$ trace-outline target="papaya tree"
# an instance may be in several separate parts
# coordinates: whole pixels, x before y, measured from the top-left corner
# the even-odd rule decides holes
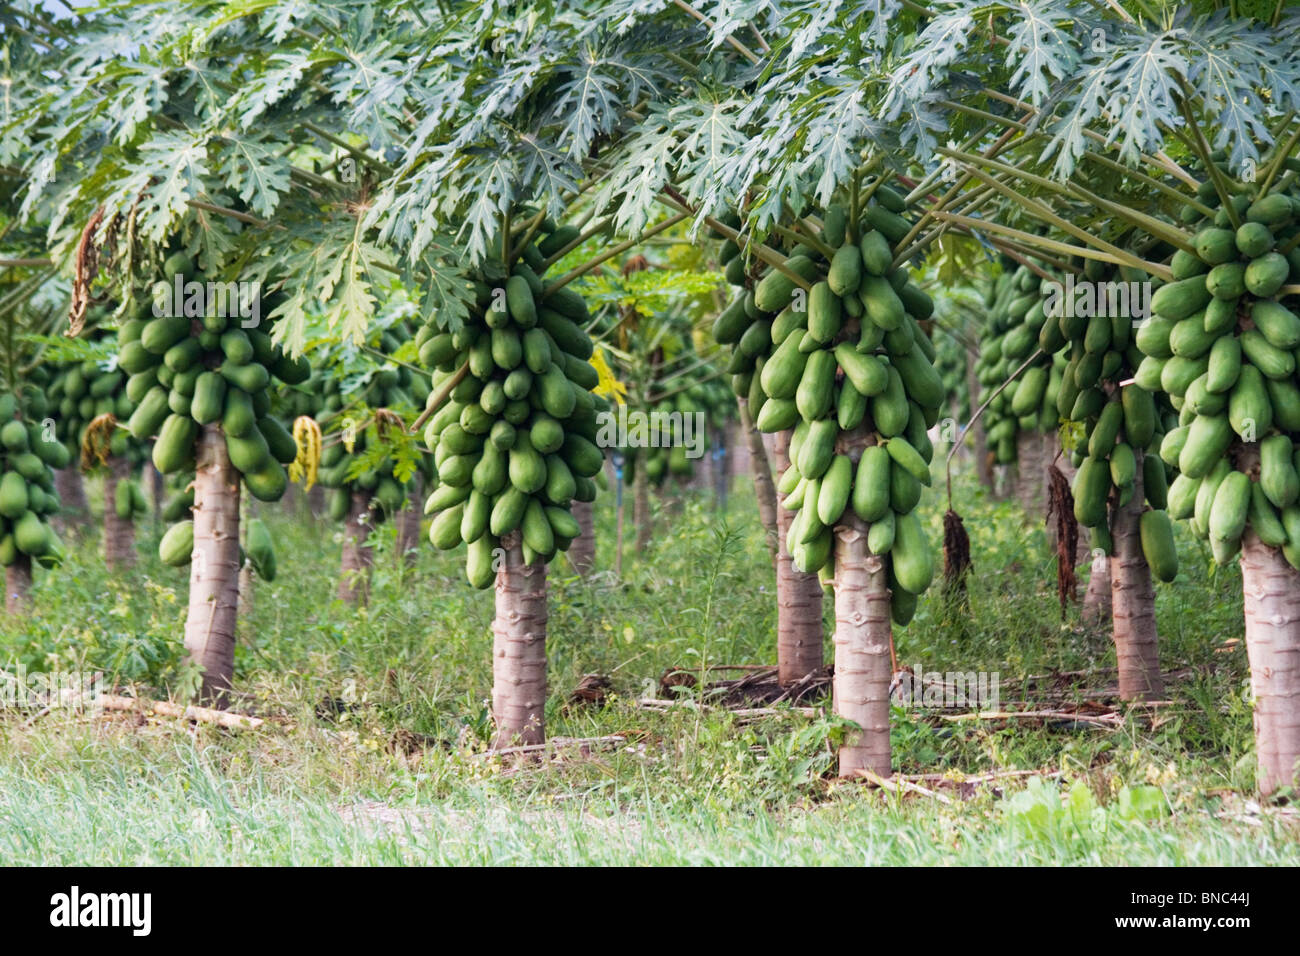
[[[1260,789],[1266,794],[1295,781],[1300,750],[1293,661],[1300,646],[1300,627],[1286,595],[1295,593],[1295,567],[1287,561],[1290,472],[1282,466],[1294,437],[1285,408],[1294,383],[1288,317],[1300,284],[1288,254],[1295,247],[1293,201],[1297,78],[1283,38],[1295,33],[1297,14],[1278,3],[1259,21],[1232,13],[1177,9],[1089,8],[1082,4],[1044,5],[1030,22],[1020,6],[959,4],[933,16],[920,38],[949,36],[948,44],[920,44],[899,67],[911,78],[904,91],[912,103],[943,90],[956,94],[944,103],[1001,127],[1003,137],[1034,148],[1035,160],[1013,168],[958,150],[939,148],[985,186],[1071,238],[1039,247],[1145,273],[1160,286],[1151,298],[1152,317],[1132,339],[1138,351],[1133,384],[1165,394],[1179,416],[1159,447],[1165,463],[1179,472],[1168,488],[1168,514],[1189,519],[1219,561],[1229,561],[1241,548],[1247,643],[1254,690]],[[1031,67],[1001,78],[991,48],[983,78],[1002,91],[951,86],[944,50],[1011,37],[1036,56]],[[1120,522],[1130,541],[1135,523],[1150,566],[1168,572],[1169,531],[1155,508]],[[1091,455],[1081,466],[1085,510],[1097,515],[1097,494],[1113,469]],[[1110,221],[1110,235],[1096,234],[1079,221],[1078,211]],[[988,30],[959,35],[975,14],[983,18]],[[1022,242],[1024,233],[995,224],[984,228]],[[949,214],[944,222],[971,225],[967,217]]]

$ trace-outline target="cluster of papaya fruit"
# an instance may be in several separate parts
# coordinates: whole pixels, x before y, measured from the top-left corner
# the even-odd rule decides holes
[[[986,290],[984,302],[987,309],[987,338],[982,340],[976,367],[976,378],[982,389],[991,391],[1006,382],[1039,347],[1041,334],[1046,321],[1044,289],[1048,282],[1026,266],[1002,256],[1002,271]],[[1044,353],[991,400],[985,414],[987,442],[996,463],[1006,465],[1017,461],[1017,435],[1023,431],[1051,431],[1058,424],[1057,399],[1066,361],[1060,353],[1044,349]]]
[[[466,569],[469,582],[479,589],[491,586],[495,577],[494,554],[503,536],[519,530],[525,563],[549,560],[557,550],[566,550],[581,530],[570,509],[572,500],[593,501],[598,490],[593,478],[602,470],[603,454],[597,444],[597,412],[608,410],[607,400],[592,393],[600,378],[590,362],[594,346],[583,328],[590,318],[583,298],[567,286],[546,290],[542,278],[550,261],[578,239],[578,229],[545,219],[532,237],[524,237],[517,261],[488,260],[476,275],[474,313],[455,331],[427,324],[417,335],[421,365],[434,369],[431,382],[435,394],[466,370],[450,391],[449,399],[428,421],[423,438],[436,457],[437,484],[425,503],[425,514],[434,514],[429,537],[437,548],[448,551],[463,541],[468,545]]]
[[[68,447],[71,457],[78,457],[86,427],[97,417],[111,413],[117,421],[126,423],[135,407],[125,393],[126,373],[121,369],[92,358],[76,362],[54,363],[47,394],[55,410],[56,436]],[[133,440],[127,431],[119,430],[112,437],[111,454],[127,458],[134,467],[144,462],[147,447]],[[103,328],[88,333],[87,341],[94,346],[111,346],[116,334]]]
[[[143,301],[118,330],[119,366],[127,375],[125,397],[136,405],[128,426],[137,441],[156,435],[152,458],[155,466],[163,475],[194,469],[196,442],[201,425],[221,424],[230,460],[252,495],[262,501],[279,500],[288,484],[284,465],[294,460],[298,447],[287,430],[270,415],[272,376],[292,385],[306,380],[311,370],[304,358],[291,359],[259,328],[242,328],[239,317],[229,317],[210,304],[204,316],[154,315],[151,303]],[[161,275],[169,283],[178,275],[197,278],[192,261],[181,252],[167,258]],[[270,296],[261,303],[264,315],[276,306]]]
[[[372,492],[369,508],[373,524],[377,524],[396,514],[406,502],[414,475],[402,481],[395,473],[395,460],[387,453],[376,463],[355,475],[357,463],[372,448],[384,448],[380,425],[371,421],[365,428],[354,431],[350,450],[343,434],[337,435],[335,441],[325,444],[321,453],[319,479],[321,484],[330,491],[326,498],[327,514],[332,520],[341,521],[347,519],[354,491]],[[434,472],[429,456],[422,456],[419,471],[428,479],[432,479]]]
[[[1137,345],[1146,356],[1137,374],[1138,383],[1160,384],[1179,413],[1178,425],[1167,433],[1159,450],[1162,459],[1180,472],[1168,488],[1169,511],[1174,518],[1191,519],[1192,530],[1209,541],[1216,562],[1225,563],[1237,552],[1247,526],[1266,544],[1282,549],[1289,563],[1300,569],[1300,457],[1295,446],[1300,430],[1300,318],[1278,297],[1283,285],[1300,283],[1300,197],[1279,191],[1260,196],[1245,192],[1232,195],[1233,213],[1220,205],[1212,221],[1195,233],[1194,253],[1180,248],[1171,258],[1172,279],[1152,295],[1153,318],[1137,333]],[[1201,199],[1208,205],[1217,205],[1212,189],[1201,189]]]
[[[31,408],[21,409],[17,398],[12,392],[0,393],[0,458],[0,566],[8,567],[24,555],[48,567],[58,563],[61,547],[47,519],[58,511],[60,502],[54,486],[53,467],[66,467],[70,456],[66,448],[34,422],[25,421],[21,413],[25,411],[35,417],[45,413]],[[46,409],[43,401],[37,405]]]
[[[684,422],[687,416],[702,415],[704,422],[716,429],[723,427],[736,406],[726,385],[715,377],[692,385],[675,395],[663,398],[646,410],[649,421],[654,423],[656,414],[666,421],[672,421],[662,416],[679,416]],[[694,454],[683,441],[674,441],[663,447],[629,448],[626,453],[625,480],[633,480],[637,469],[644,461],[648,482],[658,487],[670,476],[687,481],[693,476],[698,457],[693,458],[688,453]],[[693,431],[692,435],[699,435],[697,448],[707,454],[710,447],[707,427],[703,432]],[[703,379],[712,374],[706,368],[694,373]]]
[[[929,476],[933,447],[926,431],[936,423],[946,392],[933,364],[935,350],[921,324],[934,314],[931,298],[911,282],[907,269],[894,267],[894,257],[911,229],[902,195],[881,183],[856,222],[845,204],[831,204],[818,226],[807,221],[806,240],[790,247],[782,269],[772,267],[754,283],[748,269],[732,268],[741,251],[733,241],[721,251],[730,279],[740,278],[747,287],[719,317],[713,331],[719,343],[736,343],[731,368],[734,391],[747,394],[757,427],[769,433],[792,429],[789,469],[778,479],[787,509],[796,510],[787,542],[797,568],[833,575],[833,528],[848,508],[869,525],[868,546],[873,554],[888,555],[892,613],[897,624],[910,622],[919,596],[934,578],[933,557],[915,510]],[[855,467],[845,432],[866,444]]]
[[[70,461],[79,457],[88,425],[99,416],[111,414],[116,421],[126,423],[135,409],[125,392],[126,373],[108,363],[91,358],[79,361],[54,363],[48,391],[49,400],[56,410],[55,434],[68,449]],[[136,474],[148,455],[147,445],[135,439],[125,427],[114,427],[109,435],[107,453],[113,457],[127,460],[132,474]],[[148,512],[147,503],[139,483],[133,478],[117,482],[112,505],[119,520],[127,520]],[[116,340],[116,333],[97,327],[86,338],[92,345],[110,347]]]
[[[1092,545],[1108,554],[1114,554],[1113,526],[1118,509],[1128,507],[1137,491],[1140,470],[1142,495],[1149,506],[1139,517],[1140,541],[1148,564],[1158,580],[1171,581],[1177,575],[1178,563],[1167,506],[1168,472],[1155,453],[1166,431],[1177,422],[1157,392],[1132,379],[1143,358],[1134,332],[1136,300],[1112,296],[1109,290],[1139,277],[1129,269],[1119,271],[1094,259],[1082,263],[1082,278],[1091,284],[1092,307],[1081,311],[1061,306],[1044,324],[1038,341],[1042,348],[1063,349],[1068,361],[1061,376],[1052,415],[1083,425],[1083,434],[1072,450],[1072,462],[1077,469],[1073,487],[1075,519],[1091,531]]]
[[[973,410],[971,402],[972,398],[967,379],[969,357],[964,343],[950,334],[935,338],[936,355],[934,364],[949,399],[949,407],[956,421],[962,423],[969,421]]]
[[[396,462],[389,454],[377,459],[372,466],[359,471],[358,461],[375,457],[365,454],[383,445],[377,423],[370,419],[368,408],[408,411],[424,406],[430,391],[428,376],[414,372],[404,364],[391,361],[360,376],[315,372],[305,383],[282,390],[279,405],[294,418],[305,415],[314,418],[335,433],[320,450],[318,481],[331,492],[327,497],[327,513],[332,520],[343,521],[349,513],[353,490],[373,492],[369,507],[375,524],[397,513],[407,499],[413,475],[401,481],[394,472]],[[413,337],[405,322],[399,321],[383,331],[375,345],[387,356],[397,355]],[[429,481],[435,476],[431,456],[421,455],[416,470]]]

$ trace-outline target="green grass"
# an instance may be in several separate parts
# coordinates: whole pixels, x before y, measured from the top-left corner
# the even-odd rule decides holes
[[[1254,765],[1244,652],[1223,642],[1241,635],[1241,597],[1236,572],[1208,573],[1208,557],[1191,538],[1180,539],[1184,569],[1176,583],[1157,589],[1163,663],[1188,674],[1169,690],[1177,714],[1154,730],[1136,719],[1117,731],[942,723],[896,710],[895,768],[907,772],[1059,771],[1061,793],[1017,780],[948,804],[923,796],[896,797],[833,779],[831,741],[843,731],[832,719],[787,711],[750,722],[717,711],[650,712],[635,705],[670,667],[773,662],[775,614],[771,571],[747,490],[739,487],[725,516],[693,498],[659,512],[650,553],[627,552],[622,582],[605,573],[584,583],[557,560],[551,577],[549,733],[564,736],[628,735],[623,748],[525,766],[476,758],[490,737],[492,595],[464,585],[458,557],[424,550],[415,569],[401,568],[382,529],[370,609],[352,610],[333,600],[339,529],[266,510],[279,546],[280,580],[258,584],[254,612],[242,621],[237,667],[244,708],[271,719],[260,731],[232,733],[165,720],[93,719],[55,710],[29,724],[26,713],[0,713],[0,864],[575,863],[1221,864],[1300,863],[1296,816],[1251,804]],[[908,628],[895,631],[900,660],[929,670],[998,671],[1007,689],[1018,676],[1114,666],[1108,639],[1057,615],[1054,568],[1039,528],[1027,528],[1016,508],[962,485],[956,505],[971,535],[975,570],[968,614],[953,614],[931,593]],[[75,542],[66,568],[37,578],[38,616],[0,622],[0,667],[98,670],[146,695],[180,694],[194,679],[181,662],[186,574],[160,566],[151,552],[158,530],[144,527],[136,572],[107,576],[92,539]],[[587,672],[610,675],[615,691],[604,706],[567,706],[568,693]],[[600,506],[601,567],[610,567],[613,515],[608,501]],[[1154,785],[1162,792],[1152,812],[1132,813],[1128,804]],[[942,507],[936,494],[924,513],[937,550]],[[331,698],[349,702],[342,717],[320,718],[317,705]]]

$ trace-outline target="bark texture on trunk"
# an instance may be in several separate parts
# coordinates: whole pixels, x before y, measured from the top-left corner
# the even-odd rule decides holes
[[[1030,430],[1022,430],[1016,435],[1017,461],[1014,479],[1015,494],[1018,502],[1032,523],[1044,519],[1046,504],[1046,483],[1044,465],[1045,442],[1042,433]]]
[[[1109,626],[1112,616],[1110,558],[1099,549],[1092,558],[1088,584],[1081,609],[1081,616],[1084,623],[1093,626]],[[1086,538],[1086,532],[1079,537]]]
[[[142,471],[142,480],[147,479],[149,489],[153,520],[155,527],[162,523],[162,511],[166,496],[165,481],[164,477],[153,465],[151,461],[146,461]]]
[[[309,509],[313,518],[319,521],[324,515],[326,510],[323,486],[316,484],[308,491],[306,496]]]
[[[980,483],[992,492],[994,486],[993,465],[990,458],[984,423],[982,417],[973,423],[971,428],[977,475]],[[976,356],[967,354],[966,380],[971,409],[976,409],[980,390],[975,369]]]
[[[199,434],[193,512],[194,534],[185,640],[187,658],[199,664],[202,674],[201,696],[223,707],[232,684],[238,603],[240,478],[228,459],[224,436],[217,425],[205,425]]]
[[[495,615],[493,623],[493,714],[496,727],[495,748],[517,744],[537,744],[545,741],[545,706],[547,691],[546,656],[547,608],[547,569],[544,563],[524,564],[519,532],[512,532],[501,539],[502,565],[498,568],[495,585]]]
[[[1159,699],[1164,693],[1159,664],[1158,642],[1154,607],[1154,591],[1149,568],[1140,543],[1139,520],[1143,507],[1142,464],[1143,452],[1137,451],[1137,472],[1132,497],[1127,505],[1118,509],[1113,523],[1114,555],[1110,562],[1113,635],[1117,656],[1120,697],[1125,700]]]
[[[60,500],[60,509],[53,520],[61,534],[78,530],[80,526],[79,519],[88,512],[88,503],[86,498],[82,476],[75,462],[67,468],[55,471],[55,490]]]
[[[1253,717],[1258,764],[1256,785],[1266,797],[1282,788],[1300,786],[1300,632],[1300,575],[1286,560],[1280,550],[1264,545],[1250,528],[1243,538],[1240,562],[1243,583],[1245,635],[1254,701]]]
[[[716,499],[716,507],[725,512],[730,484],[730,449],[728,441],[731,423],[727,423],[715,431],[718,452],[713,472],[714,480],[714,492]]]
[[[104,486],[103,546],[105,562],[110,571],[117,571],[132,567],[135,562],[135,531],[133,518],[120,519],[117,515],[115,503],[118,485],[131,479],[130,465],[126,458],[112,455],[109,459]]]
[[[581,530],[579,536],[573,540],[567,553],[570,564],[578,574],[585,576],[595,569],[596,545],[594,531],[592,502],[572,502],[571,511]]]
[[[14,615],[26,614],[30,603],[30,591],[33,582],[31,557],[20,553],[15,561],[5,569],[5,608],[7,613]]]
[[[777,651],[779,684],[784,687],[823,669],[823,591],[817,574],[801,572],[794,567],[786,540],[794,514],[782,506],[786,496],[777,490],[778,549],[776,565],[777,611]],[[776,468],[779,474],[789,467],[789,445],[791,431],[776,434],[773,451]]]
[[[769,550],[775,563],[778,552],[777,540],[779,536],[775,484],[773,480],[770,462],[763,443],[763,437],[754,426],[749,412],[747,399],[738,397],[737,401],[742,429],[746,438],[760,519],[765,529]]]
[[[371,496],[369,492],[354,488],[346,521],[337,596],[351,605],[368,601],[371,568],[373,564],[373,548],[367,543],[371,529],[368,506]]]
[[[253,612],[255,595],[254,588],[254,572],[251,561],[246,558],[240,570],[238,586],[239,594],[239,615],[242,620]],[[240,525],[246,544],[248,522],[254,515],[251,496],[241,499],[240,518]],[[246,621],[244,625],[246,632],[248,627]]]
[[[890,595],[884,558],[870,554],[867,545],[868,526],[849,509],[835,531],[835,609],[836,617],[833,689],[834,713],[855,722],[862,730],[849,732],[839,752],[839,771],[842,777],[863,768],[887,777],[891,771],[889,686],[891,681],[890,641],[891,637]]]
[[[423,481],[417,473],[408,487],[409,499],[407,506],[398,513],[397,520],[397,532],[396,537],[397,549],[407,567],[414,566],[418,558],[418,550],[420,546],[423,497],[422,492]]]
[[[649,482],[644,454],[637,460],[633,484],[633,520],[635,527],[635,541],[637,552],[643,555],[648,547],[652,536],[649,493]]]
[[[871,554],[866,544],[869,527],[849,507],[835,529],[835,612],[833,696],[834,712],[856,723],[860,729],[848,733],[838,755],[840,776],[865,769],[887,777],[891,771],[890,726],[891,640],[891,599],[885,558]],[[840,436],[837,452],[849,456],[855,472],[869,433],[865,424]]]

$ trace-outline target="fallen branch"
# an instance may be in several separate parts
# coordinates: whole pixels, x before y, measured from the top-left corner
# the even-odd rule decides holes
[[[884,779],[870,770],[862,769],[855,770],[849,775],[863,778],[875,786],[900,795],[907,792],[916,793],[920,795],[933,798],[942,803],[951,805],[953,801],[949,798],[912,782],[904,777],[896,777],[892,779]]]
[[[1118,729],[1124,721],[1117,715],[1088,715],[1076,713],[1055,711],[999,711],[997,712],[978,712],[952,715],[940,714],[933,715],[947,721],[1036,719],[1070,721],[1090,723],[1110,729]]]
[[[621,734],[585,738],[572,738],[556,737],[544,743],[492,749],[472,755],[472,759],[483,759],[493,757],[535,753],[556,749],[580,746],[586,747],[598,745],[610,745],[624,743],[629,739]]]
[[[229,729],[255,729],[264,723],[264,719],[193,705],[181,705],[166,701],[157,701],[111,694],[100,694],[91,700],[90,704],[107,710],[127,712],[134,711],[171,718],[184,719],[213,724]]]
[[[762,707],[758,708],[732,708],[707,705],[687,700],[670,700],[658,698],[641,698],[636,701],[637,707],[662,712],[676,708],[694,709],[704,712],[724,712],[740,717],[751,718],[755,717],[776,716],[793,713],[808,717],[815,717],[818,713],[817,708],[792,706],[787,708]]]

